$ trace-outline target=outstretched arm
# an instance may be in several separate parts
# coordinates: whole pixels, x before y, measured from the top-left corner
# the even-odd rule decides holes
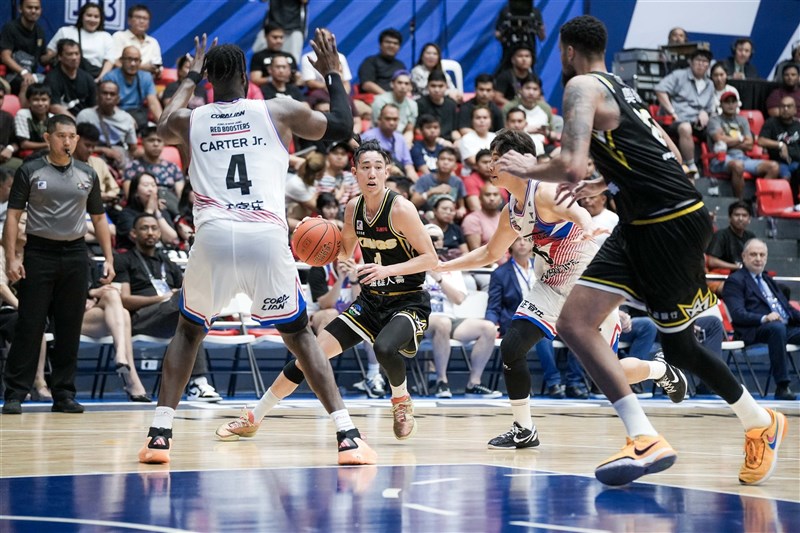
[[[474,268],[479,268],[496,261],[501,258],[518,236],[517,232],[510,226],[508,215],[508,205],[506,205],[501,212],[500,219],[497,230],[490,238],[487,244],[479,247],[450,261],[444,262],[439,262],[436,270],[440,272],[444,272]]]
[[[195,37],[195,53],[190,66],[190,74],[181,83],[178,89],[169,103],[161,113],[158,122],[157,128],[159,136],[169,145],[189,145],[189,123],[191,112],[186,107],[194,92],[197,82],[190,78],[195,77],[199,81],[202,77],[202,69],[206,51],[207,35],[203,34],[201,38]],[[214,39],[211,46],[215,46],[218,40]]]

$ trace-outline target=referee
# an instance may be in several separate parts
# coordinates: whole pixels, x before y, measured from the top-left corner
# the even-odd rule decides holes
[[[49,146],[49,155],[25,163],[16,171],[8,204],[8,213],[2,236],[9,282],[18,282],[19,318],[4,370],[5,398],[2,414],[22,414],[21,404],[33,385],[38,359],[39,349],[48,316],[54,320],[55,349],[51,358],[52,369],[50,383],[53,399],[52,412],[81,413],[85,408],[74,399],[76,391],[74,383],[81,326],[88,287],[88,256],[84,236],[87,230],[85,212],[89,212],[105,258],[102,283],[110,283],[114,276],[112,252],[109,230],[104,213],[98,176],[89,166],[70,157],[78,141],[75,120],[65,115],[57,115],[49,118],[44,138]],[[24,261],[19,258],[16,246],[19,218],[26,208],[28,213]]]

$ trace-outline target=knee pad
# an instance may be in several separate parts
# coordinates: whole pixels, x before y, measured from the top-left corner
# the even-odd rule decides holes
[[[285,366],[283,370],[284,375],[292,382],[298,385],[304,381],[304,373],[297,367],[295,359],[291,359]]]
[[[525,359],[529,348],[518,330],[512,327],[508,329],[502,340],[500,348],[503,363],[509,368],[516,361]]]

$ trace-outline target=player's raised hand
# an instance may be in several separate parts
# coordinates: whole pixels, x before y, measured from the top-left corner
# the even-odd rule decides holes
[[[506,172],[512,175],[520,177],[526,177],[529,171],[533,169],[537,163],[536,157],[531,154],[521,154],[511,149],[510,151],[502,155],[494,164],[495,176],[501,172]]]
[[[202,71],[205,58],[207,51],[207,34],[203,33],[201,37],[195,36],[194,40],[195,46],[195,52],[194,57],[187,54],[190,59],[190,71],[203,75]],[[215,37],[208,49],[215,47],[217,45],[218,39]]]
[[[335,36],[328,30],[323,28],[316,28],[314,38],[310,44],[316,55],[316,60],[309,59],[312,65],[321,75],[325,76],[330,73],[341,73],[341,66],[337,49]]]

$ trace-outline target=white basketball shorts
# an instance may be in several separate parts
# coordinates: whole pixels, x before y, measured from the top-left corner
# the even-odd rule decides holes
[[[252,299],[251,313],[253,318],[263,325],[268,325],[292,322],[304,312],[306,307],[294,259],[289,248],[285,228],[271,224],[218,219],[204,223],[197,232],[194,245],[190,252],[182,290],[181,309],[187,319],[208,328],[221,310],[230,304],[236,294],[243,293]]]

